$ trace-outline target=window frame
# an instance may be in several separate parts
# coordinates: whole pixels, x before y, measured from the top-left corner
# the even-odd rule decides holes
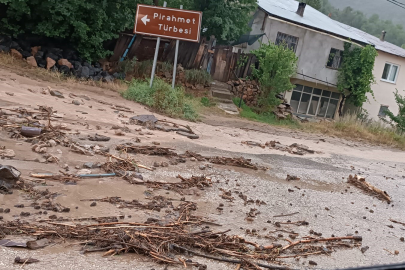
[[[338,49],[331,47],[328,57],[325,67],[330,69],[337,70],[341,67],[342,62],[343,58],[343,50]],[[332,51],[332,50],[339,51],[340,53],[340,57],[338,67],[328,66],[329,60],[330,62],[330,58]],[[333,65],[333,60],[332,63]],[[335,56],[334,57],[335,59]]]
[[[293,44],[295,45],[294,47],[294,51],[293,49],[294,53],[295,53],[298,46],[299,41],[299,37],[294,36],[289,34],[287,34],[283,32],[278,31],[277,34],[275,43],[276,45],[280,45],[283,43],[278,43],[279,37],[279,35],[283,35],[292,37],[296,39],[296,43],[289,43],[285,42],[285,39],[282,39],[282,41],[286,43],[287,47],[290,48],[289,45],[289,44]]]
[[[336,112],[334,113],[332,118],[327,117],[327,113],[330,105],[331,100],[335,100],[339,102],[341,98],[340,92],[339,94],[339,98],[332,98],[332,93],[338,93],[332,91],[316,87],[307,86],[305,85],[297,84],[296,86],[300,85],[301,86],[302,86],[301,90],[293,89],[292,88],[293,93],[294,91],[300,93],[300,99],[299,99],[295,114],[302,115],[307,115],[312,117],[328,119],[334,119]],[[308,106],[305,113],[299,113],[299,108],[300,110],[302,95],[304,94],[309,94],[310,98],[308,102]],[[310,104],[312,102],[313,96],[319,97],[318,104],[316,109],[315,114],[309,114]],[[321,104],[322,97],[327,99],[327,105],[324,116],[318,116]],[[323,90],[321,94],[314,94],[314,89],[319,89]],[[312,89],[311,93],[305,92],[304,91],[305,86],[306,87],[310,87]],[[325,96],[323,95],[325,91],[330,92],[329,96]],[[291,104],[291,99],[290,102]]]
[[[380,108],[377,116],[380,118],[385,118],[387,115],[383,112],[384,115],[380,114],[381,110],[382,107],[386,107],[386,112],[389,108],[389,106],[388,105],[380,104]]]
[[[384,82],[395,84],[396,84],[396,83],[398,76],[400,68],[400,65],[395,64],[390,62],[386,62],[384,66],[383,73],[384,73],[384,70],[386,65],[390,65],[390,67],[389,71],[387,75],[387,78],[389,78],[391,74],[392,70],[393,65],[394,66],[398,67],[397,68],[394,81],[391,81],[387,79],[383,79],[381,76],[381,79],[380,80]],[[382,76],[383,76],[383,74],[381,75]]]

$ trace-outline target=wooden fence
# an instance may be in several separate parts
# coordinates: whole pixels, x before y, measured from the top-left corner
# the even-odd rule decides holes
[[[187,69],[203,69],[210,73],[213,79],[219,81],[226,82],[232,79],[240,78],[244,78],[251,75],[252,71],[251,66],[256,64],[256,57],[252,54],[248,54],[242,53],[240,48],[237,52],[233,52],[233,46],[216,46],[216,41],[213,36],[208,40],[203,37],[199,43],[180,41],[179,46],[178,63]],[[130,45],[133,35],[122,33],[119,38],[116,44],[113,55],[110,57],[109,61],[116,64],[122,57],[128,47],[127,58],[131,59],[136,56],[139,61],[153,59],[156,42],[156,38],[137,35],[131,47]],[[174,57],[176,40],[171,40],[161,39],[159,50],[159,61],[174,62]]]

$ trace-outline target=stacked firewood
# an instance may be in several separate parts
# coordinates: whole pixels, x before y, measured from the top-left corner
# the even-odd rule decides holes
[[[260,88],[257,82],[253,80],[252,80],[238,79],[240,80],[236,80],[228,81],[228,85],[230,85],[232,94],[238,97],[242,97],[242,98],[246,105],[251,106],[256,106],[258,97],[260,94]]]

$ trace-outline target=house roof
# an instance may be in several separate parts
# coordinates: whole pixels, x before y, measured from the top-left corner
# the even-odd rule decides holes
[[[294,0],[258,0],[259,7],[265,11],[271,16],[314,29],[319,31],[365,44],[371,44],[378,50],[386,52],[398,56],[405,57],[405,49],[385,41],[382,41],[378,38],[363,31],[336,21],[308,5],[306,6],[304,14],[302,17],[296,13],[298,6],[298,2]]]
[[[402,57],[405,57],[405,49],[393,44],[386,41],[381,41],[380,38],[374,36],[363,31],[345,24],[339,22],[335,22],[338,24],[343,28],[358,35],[367,40],[370,44],[374,45],[377,50],[386,52],[395,55]]]

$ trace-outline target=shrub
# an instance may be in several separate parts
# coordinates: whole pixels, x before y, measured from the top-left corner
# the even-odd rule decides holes
[[[398,90],[394,93],[396,102],[399,108],[398,114],[394,115],[389,109],[386,113],[389,118],[390,118],[391,122],[391,123],[401,134],[405,133],[405,96],[399,95]]]
[[[202,97],[200,101],[203,106],[207,107],[211,107],[215,105],[215,103],[207,97]]]
[[[261,44],[261,47],[252,53],[257,57],[259,64],[258,69],[254,68],[252,73],[254,77],[258,79],[262,91],[258,101],[259,109],[264,112],[270,111],[281,102],[276,97],[276,95],[288,90],[291,90],[294,86],[290,81],[290,79],[296,72],[298,58],[292,50],[288,48],[285,44],[277,45],[273,43]]]
[[[186,98],[184,90],[182,87],[171,88],[171,85],[159,78],[155,78],[152,88],[149,87],[149,81],[133,80],[128,89],[122,94],[124,98],[144,104],[170,116],[177,117],[182,117],[189,120],[194,121],[199,117],[193,104],[191,103],[189,98]]]
[[[195,84],[208,85],[210,84],[212,80],[210,75],[206,70],[192,69],[190,70],[185,70],[185,81],[186,83]]]

